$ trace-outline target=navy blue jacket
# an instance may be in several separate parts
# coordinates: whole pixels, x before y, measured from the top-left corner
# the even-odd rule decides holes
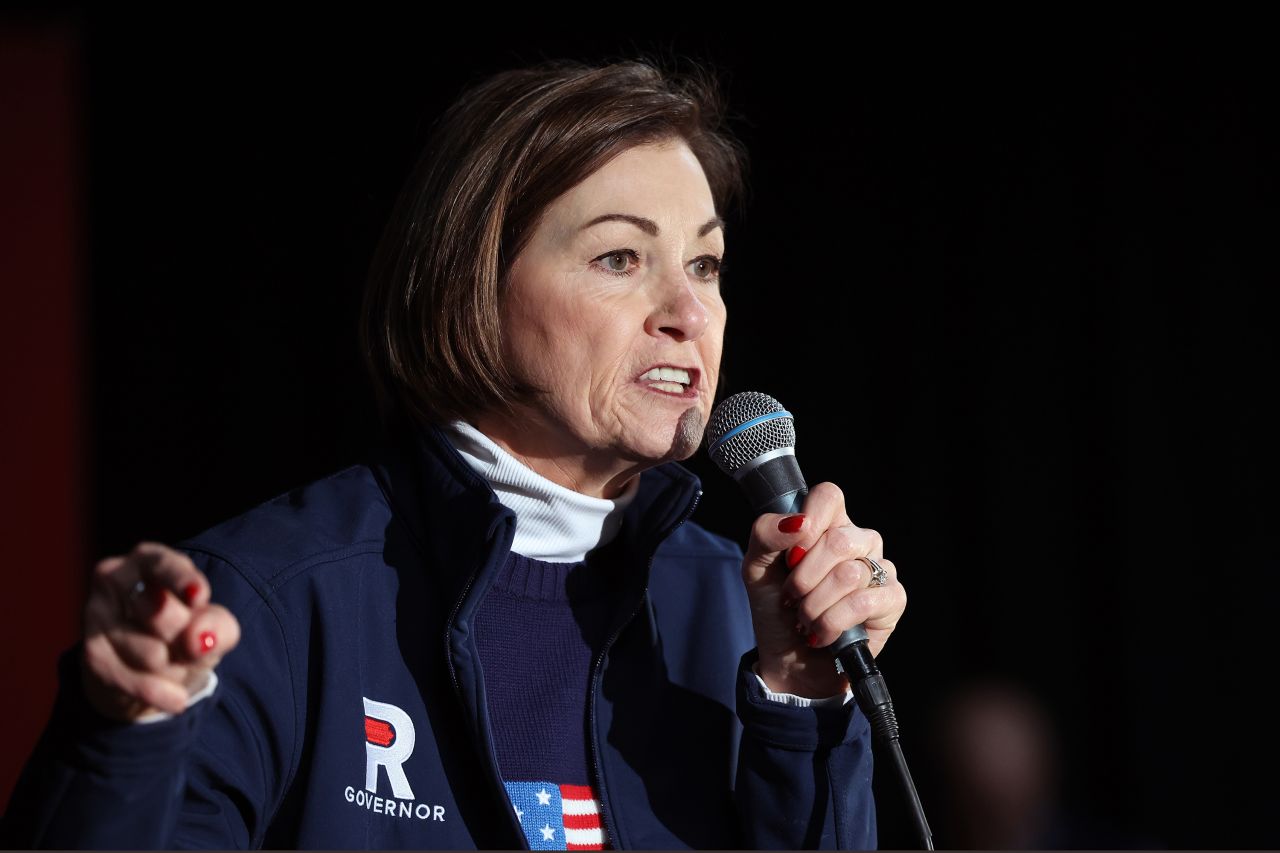
[[[516,519],[438,431],[429,427],[412,442],[380,445],[369,460],[287,493],[177,545],[209,576],[216,600],[236,614],[243,631],[241,645],[219,663],[217,691],[173,719],[147,724],[116,724],[94,713],[79,696],[77,649],[64,654],[56,710],[10,802],[3,835],[9,844],[52,847],[523,848],[528,846],[497,771],[472,616],[511,545]],[[605,548],[624,574],[622,598],[605,652],[593,663],[588,732],[608,842],[616,848],[874,848],[876,841],[869,726],[857,706],[798,708],[767,700],[750,668],[756,657],[739,547],[689,521],[701,494],[698,478],[676,463],[646,471],[617,538]],[[512,659],[537,650],[511,649]]]

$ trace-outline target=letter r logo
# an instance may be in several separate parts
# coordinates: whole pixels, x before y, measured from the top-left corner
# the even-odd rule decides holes
[[[415,743],[415,731],[410,717],[401,709],[393,705],[375,701],[363,696],[366,742],[366,771],[365,790],[377,794],[378,766],[385,766],[395,799],[414,800],[414,794],[402,767],[412,754]]]

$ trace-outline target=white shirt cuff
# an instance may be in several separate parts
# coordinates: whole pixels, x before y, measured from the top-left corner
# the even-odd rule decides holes
[[[770,690],[758,673],[758,664],[753,664],[752,670],[759,683],[766,698],[773,701],[796,707],[838,707],[847,703],[854,697],[851,688],[846,688],[843,696],[837,695],[820,699],[814,699],[787,693],[776,693]]]
[[[208,674],[208,678],[203,688],[189,697],[186,707],[189,708],[197,702],[211,695],[214,691],[218,683],[218,678],[215,672],[211,670]],[[143,715],[134,720],[134,723],[143,724],[155,723],[172,718],[173,714],[161,711],[157,711],[149,714]]]

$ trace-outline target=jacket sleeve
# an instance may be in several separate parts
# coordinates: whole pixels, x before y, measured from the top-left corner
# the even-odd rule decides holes
[[[280,805],[293,762],[296,725],[287,647],[280,623],[262,598],[232,566],[205,553],[187,552],[210,580],[216,601],[230,608],[242,625],[241,643],[218,664],[218,683],[212,695],[191,705],[180,715],[145,723],[121,723],[102,716],[87,703],[80,686],[80,644],[62,655],[59,665],[59,690],[51,718],[13,793],[0,835],[6,846],[52,848],[243,848],[261,846],[268,822]]]
[[[754,648],[740,659],[737,686],[737,714],[743,725],[734,795],[747,847],[773,849],[875,849],[877,842],[875,806],[872,790],[873,761],[869,723],[854,702],[796,707],[767,699],[753,668],[759,656]]]

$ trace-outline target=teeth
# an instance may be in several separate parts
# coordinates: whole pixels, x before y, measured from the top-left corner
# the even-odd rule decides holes
[[[657,382],[650,385],[649,387],[671,393],[682,394],[685,390],[685,386],[678,383]]]
[[[642,376],[641,379],[666,381],[667,382],[674,381],[686,386],[690,384],[690,379],[688,371],[676,368],[663,367],[661,368],[653,368]]]

